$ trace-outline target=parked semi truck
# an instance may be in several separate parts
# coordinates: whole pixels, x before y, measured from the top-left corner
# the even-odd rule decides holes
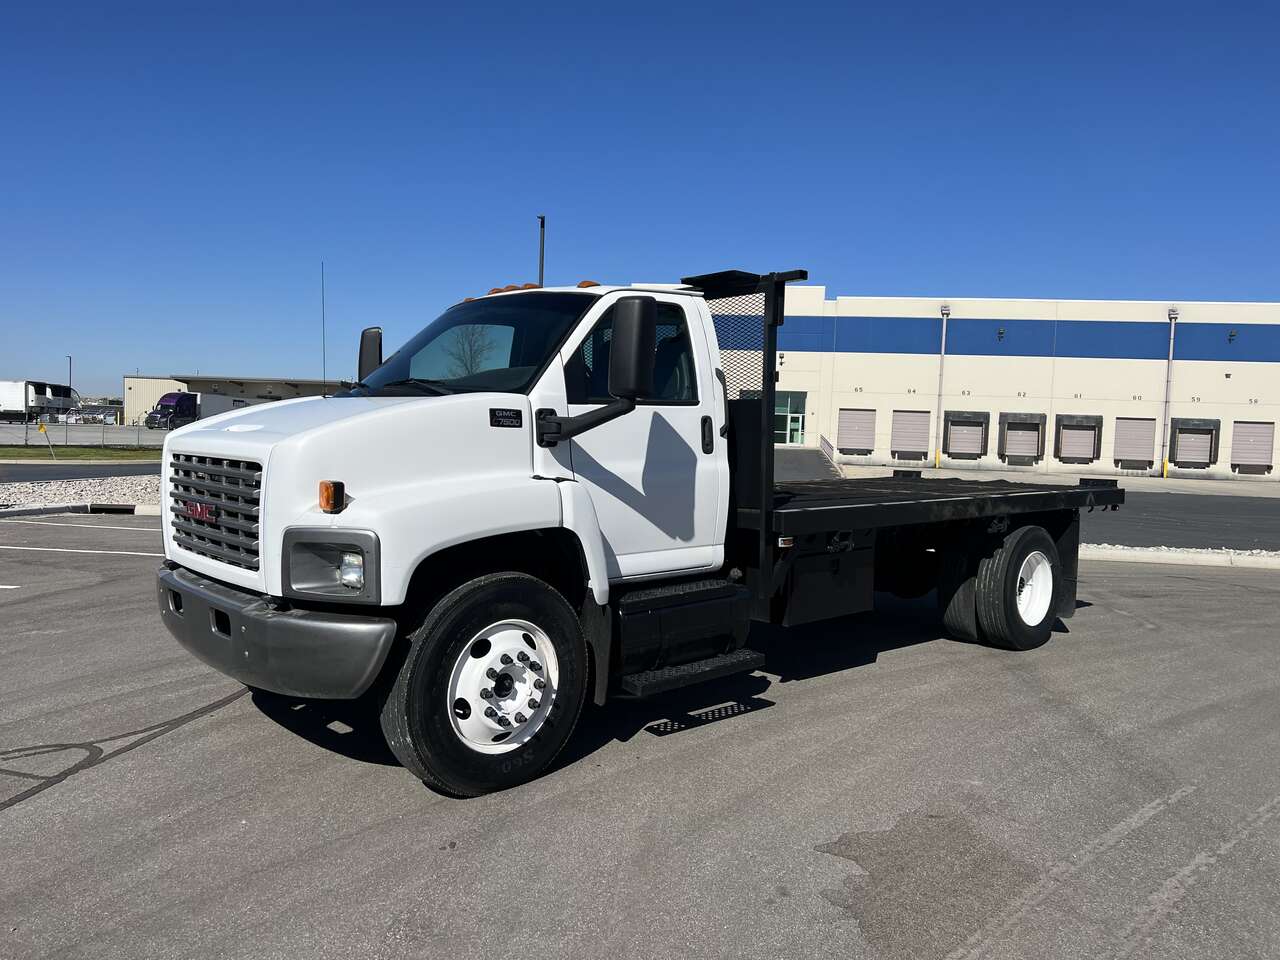
[[[176,429],[204,418],[247,406],[265,402],[257,399],[235,398],[218,394],[171,391],[161,396],[153,409],[146,414],[142,424],[148,429]]]
[[[547,769],[573,732],[585,702],[645,696],[763,666],[763,655],[746,644],[753,621],[792,626],[869,610],[877,589],[912,597],[936,591],[945,628],[956,636],[1014,650],[1038,648],[1075,608],[1080,510],[1119,505],[1123,490],[917,478],[778,481],[774,474],[773,422],[777,332],[784,319],[785,284],[807,274],[725,272],[686,278],[681,285],[506,288],[453,305],[384,362],[378,328],[361,335],[358,382],[337,396],[292,400],[204,419],[165,439],[164,562],[156,579],[160,615],[176,639],[204,662],[253,688],[303,698],[369,699],[396,758],[429,786],[466,797],[516,785]]]

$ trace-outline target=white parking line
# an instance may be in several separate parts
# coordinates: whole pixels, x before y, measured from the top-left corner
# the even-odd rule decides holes
[[[18,589],[21,587],[18,585],[4,585],[0,584],[0,590],[7,590]]]
[[[89,529],[98,529],[155,532],[161,532],[160,528],[140,527],[131,526],[66,523],[17,519],[5,519],[0,522],[5,523],[13,523],[62,527],[71,527]]]
[[[121,555],[151,557],[162,557],[163,553],[158,553],[127,551],[99,550],[64,548],[38,547],[0,545],[0,550],[7,550],[41,552],[56,552],[109,555]]]

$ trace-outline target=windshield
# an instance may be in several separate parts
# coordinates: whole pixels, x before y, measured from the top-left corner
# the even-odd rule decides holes
[[[355,389],[378,393],[526,392],[553,352],[598,297],[593,294],[533,292],[496,297],[488,297],[458,304],[446,311],[406,343]]]

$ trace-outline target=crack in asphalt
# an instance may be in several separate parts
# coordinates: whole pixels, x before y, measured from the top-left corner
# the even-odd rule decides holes
[[[29,788],[5,800],[0,800],[0,812],[17,805],[68,779],[73,776],[133,750],[232,703],[248,693],[246,688],[176,717],[135,730],[105,738],[80,742],[44,744],[0,750],[0,774],[38,781]],[[83,752],[83,757],[63,770],[47,775],[32,774],[4,766],[5,762],[61,752],[78,750]],[[109,745],[124,740],[133,741],[113,749]]]

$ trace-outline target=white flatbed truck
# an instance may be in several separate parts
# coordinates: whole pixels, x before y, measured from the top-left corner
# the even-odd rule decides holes
[[[250,687],[302,698],[372,698],[390,748],[405,767],[435,789],[465,797],[510,787],[544,772],[570,737],[587,698],[641,697],[764,665],[746,640],[753,620],[789,626],[869,610],[877,589],[915,597],[936,589],[945,628],[958,636],[1016,650],[1038,647],[1075,607],[1080,510],[1123,503],[1120,489],[910,478],[775,482],[772,422],[777,340],[787,283],[807,274],[726,272],[686,278],[681,285],[506,288],[452,306],[383,363],[380,329],[368,328],[360,340],[359,382],[337,396],[286,401],[214,416],[173,432],[165,441],[164,562],[156,579],[160,614],[175,638],[200,659]]]

